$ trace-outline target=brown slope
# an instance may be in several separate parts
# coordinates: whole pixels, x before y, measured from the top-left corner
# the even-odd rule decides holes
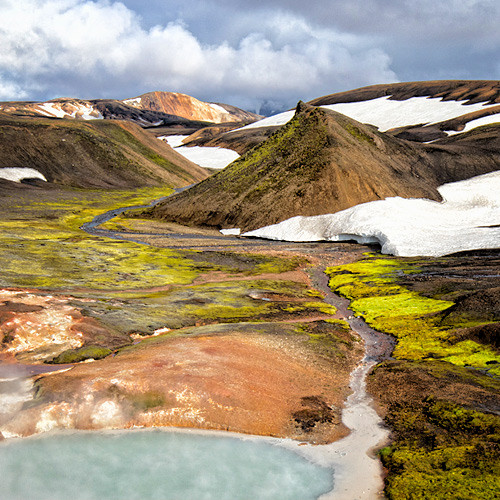
[[[311,100],[309,104],[317,106],[340,103],[365,101],[390,95],[393,100],[405,100],[412,97],[422,97],[426,96],[451,100],[467,101],[466,104],[484,102],[492,104],[500,102],[500,81],[496,80],[439,80],[437,81],[424,81],[374,85],[352,90],[328,95]]]
[[[183,145],[190,146],[219,147],[233,150],[242,155],[268,138],[280,127],[274,126],[272,127],[264,127],[236,130],[233,129],[237,127],[231,127],[231,130],[221,130],[220,128],[208,127],[197,131],[193,133],[183,141]]]
[[[299,104],[295,117],[267,140],[220,172],[194,187],[162,203],[148,213],[153,217],[190,224],[223,227],[238,227],[249,230],[281,221],[295,215],[315,215],[336,212],[357,204],[397,195],[407,197],[424,197],[439,200],[439,195],[435,188],[447,177],[446,172],[436,172],[430,159],[425,152],[409,143],[378,132],[375,128],[361,124],[339,113]]]
[[[124,188],[153,185],[185,186],[206,178],[208,174],[204,169],[190,162],[134,123],[128,122],[96,120],[86,121],[42,118],[16,117],[0,114],[0,167],[27,167],[34,168],[42,173],[49,182],[78,187],[117,187]]]
[[[214,103],[207,103],[185,94],[170,92],[155,91],[144,94],[136,98],[124,100],[123,102],[143,110],[148,110],[176,115],[182,117],[192,120],[204,121],[216,123],[233,122],[243,122],[250,123],[261,118],[260,116],[229,105]]]

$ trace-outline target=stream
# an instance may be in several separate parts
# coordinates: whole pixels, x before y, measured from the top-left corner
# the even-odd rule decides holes
[[[388,335],[373,330],[360,318],[354,317],[349,309],[349,301],[333,293],[328,286],[328,278],[321,265],[308,270],[314,286],[325,294],[325,302],[335,306],[349,324],[351,329],[364,340],[365,353],[363,358],[351,374],[350,385],[352,393],[347,399],[342,415],[342,422],[350,429],[350,433],[346,438],[328,445],[316,446],[304,445],[298,450],[295,444],[284,444],[312,461],[334,469],[334,489],[318,498],[322,500],[334,499],[339,500],[376,499],[382,497],[383,483],[383,473],[380,461],[372,452],[388,441],[389,431],[383,426],[383,422],[373,407],[373,400],[366,390],[366,376],[377,363],[389,358],[395,344],[394,339]],[[113,231],[98,229],[99,225],[132,208],[144,208],[152,206],[162,200],[157,200],[151,204],[140,207],[127,207],[111,211],[101,215],[82,227],[87,233],[114,238],[121,238],[120,234]],[[221,241],[235,240],[230,236],[220,236]],[[168,237],[193,237],[193,235],[172,235]],[[280,242],[266,241],[266,244],[280,244]],[[302,245],[297,245],[300,253]],[[145,243],[138,240],[133,240],[139,243]],[[195,235],[199,240],[201,235]]]

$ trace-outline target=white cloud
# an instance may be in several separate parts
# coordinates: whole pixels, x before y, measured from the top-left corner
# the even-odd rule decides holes
[[[390,57],[380,49],[372,48],[374,41],[324,28],[316,29],[300,17],[290,15],[285,19],[277,13],[268,17],[261,28],[242,34],[237,44],[221,41],[212,45],[203,44],[181,21],[144,29],[137,14],[119,2],[72,0],[24,0],[20,3],[9,1],[0,3],[0,96],[5,99],[52,97],[63,95],[86,97],[124,97],[150,90],[172,90],[190,93],[202,98],[222,99],[229,95],[241,101],[247,100],[311,98],[343,88],[378,82],[396,80],[396,75],[390,70]]]

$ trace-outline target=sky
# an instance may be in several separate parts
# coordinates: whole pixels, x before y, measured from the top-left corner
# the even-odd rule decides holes
[[[60,97],[129,99],[149,91],[160,90],[185,93],[206,101],[231,104],[253,111],[278,111],[296,106],[296,102],[371,84],[404,81],[447,79],[500,79],[500,1],[494,0],[177,0],[0,0],[0,100],[43,100]]]

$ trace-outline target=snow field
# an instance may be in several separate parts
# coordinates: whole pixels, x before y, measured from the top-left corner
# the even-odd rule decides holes
[[[311,241],[341,241],[352,240],[362,243],[380,243],[383,253],[401,256],[431,256],[436,257],[467,250],[500,248],[500,171],[462,181],[443,185],[438,190],[443,198],[442,203],[424,199],[406,199],[397,197],[366,203],[332,214],[308,217],[298,216],[276,224],[245,233],[242,235],[277,240],[300,242]]]
[[[388,96],[374,99],[367,101],[326,105],[321,107],[333,110],[363,123],[368,123],[378,127],[382,132],[390,129],[409,125],[426,124],[436,123],[458,117],[465,114],[484,109],[486,105],[482,103],[466,105],[459,101],[443,101],[439,98],[416,97],[401,101],[391,100]],[[281,126],[288,122],[296,112],[292,110],[269,117],[236,130],[240,130],[271,126]],[[499,114],[487,117],[491,122],[500,121]],[[477,119],[468,129],[484,124],[486,122],[474,123],[484,119]]]

